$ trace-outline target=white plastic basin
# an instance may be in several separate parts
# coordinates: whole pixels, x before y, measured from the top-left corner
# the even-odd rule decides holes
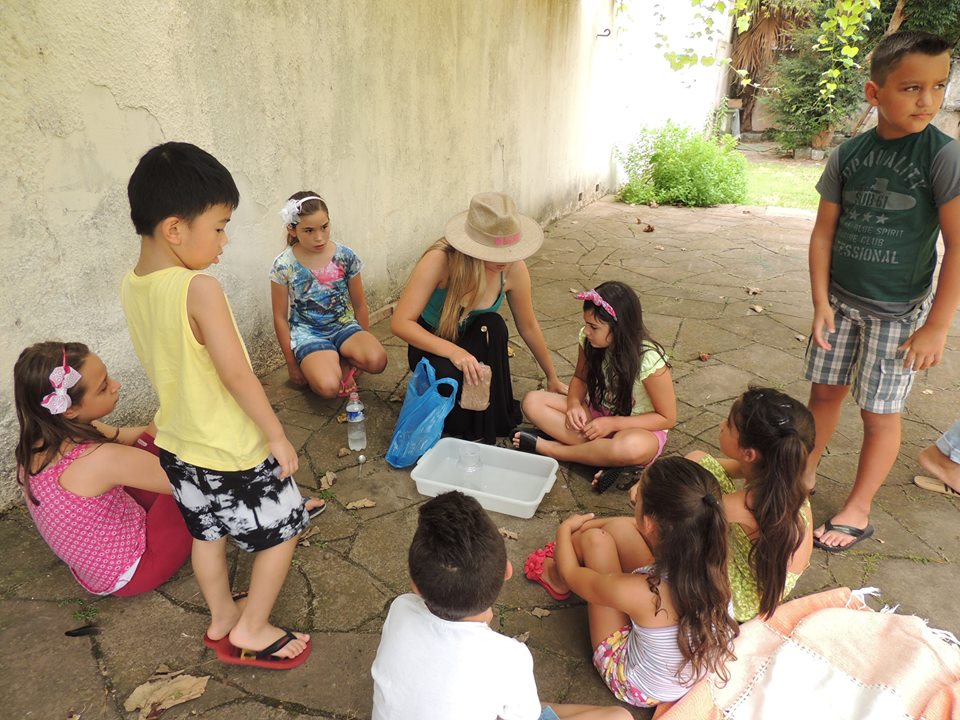
[[[420,458],[411,474],[421,495],[434,496],[454,489],[476,498],[485,509],[522,518],[531,518],[545,495],[552,489],[558,468],[557,460],[543,456],[451,438],[444,438]],[[481,466],[472,472],[461,464],[461,451],[465,448],[479,452]]]

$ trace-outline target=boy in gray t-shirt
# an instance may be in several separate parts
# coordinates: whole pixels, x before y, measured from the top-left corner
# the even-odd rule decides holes
[[[900,415],[916,372],[940,363],[948,329],[960,299],[960,143],[929,124],[943,102],[950,65],[950,45],[937,36],[915,32],[900,32],[887,37],[874,49],[865,96],[878,112],[878,127],[843,144],[830,158],[817,187],[821,199],[811,239],[809,257],[814,315],[804,374],[812,383],[809,407],[816,420],[816,444],[807,466],[809,488],[815,486],[817,465],[837,425],[843,400],[850,390],[861,409],[864,435],[854,486],[844,506],[814,532],[816,547],[840,553],[874,534],[869,521],[872,500],[895,462],[900,447]],[[936,295],[931,294],[937,259],[937,239],[942,229],[945,250]]]

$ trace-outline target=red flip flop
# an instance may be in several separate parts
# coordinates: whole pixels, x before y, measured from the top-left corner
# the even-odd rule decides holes
[[[218,640],[213,640],[205,633],[203,637],[203,642],[206,647],[215,651],[218,657],[229,653],[231,647],[232,647],[229,641],[229,634]]]
[[[543,568],[544,560],[549,557],[552,558],[554,553],[555,543],[551,542],[544,547],[533,551],[528,557],[524,565],[524,574],[528,579],[541,585],[553,599],[560,601],[566,600],[571,596],[571,592],[559,593],[543,579]]]
[[[280,658],[272,655],[284,647],[290,642],[298,638],[290,631],[282,628],[286,634],[263,650],[258,651],[238,648],[228,643],[228,652],[222,654],[218,653],[218,659],[227,664],[241,665],[276,670],[288,670],[302,665],[309,657],[312,647],[312,640],[308,640],[305,650],[293,658]]]

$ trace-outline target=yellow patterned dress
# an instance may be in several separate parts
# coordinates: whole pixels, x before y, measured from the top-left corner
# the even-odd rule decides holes
[[[753,618],[760,612],[760,593],[755,574],[748,558],[753,544],[740,524],[731,522],[728,564],[728,576],[731,587],[734,618],[739,622],[744,622]],[[706,455],[698,462],[716,477],[724,494],[735,492],[737,488],[733,480],[717,459],[710,455]],[[786,577],[783,598],[787,597],[795,586],[801,574],[788,571]],[[807,519],[805,509],[809,507],[809,500],[805,500],[801,513],[806,525]]]

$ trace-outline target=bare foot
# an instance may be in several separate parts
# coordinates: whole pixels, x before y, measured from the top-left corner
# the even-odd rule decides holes
[[[814,537],[825,545],[839,548],[846,547],[857,539],[838,530],[826,531],[825,526],[822,525],[814,530]],[[844,508],[831,519],[832,525],[845,525],[864,530],[869,523],[869,516],[855,511],[849,511]]]
[[[960,492],[960,465],[953,462],[938,449],[936,445],[931,445],[920,452],[917,459],[921,467],[928,473],[956,491]]]
[[[235,600],[235,612],[224,618],[220,618],[216,621],[211,621],[206,633],[208,638],[216,643],[224,637],[235,627],[246,604],[247,598],[245,593],[241,593]]]
[[[268,624],[258,631],[252,632],[238,625],[230,631],[230,643],[236,647],[248,650],[258,651],[266,648],[284,636],[285,631],[281,629]],[[297,639],[290,642],[273,655],[279,658],[292,658],[297,656],[305,650],[310,636],[304,633],[294,632]]]
[[[559,574],[555,560],[549,557],[544,558],[542,578],[556,593],[561,595],[570,591],[569,585],[565,583]]]

